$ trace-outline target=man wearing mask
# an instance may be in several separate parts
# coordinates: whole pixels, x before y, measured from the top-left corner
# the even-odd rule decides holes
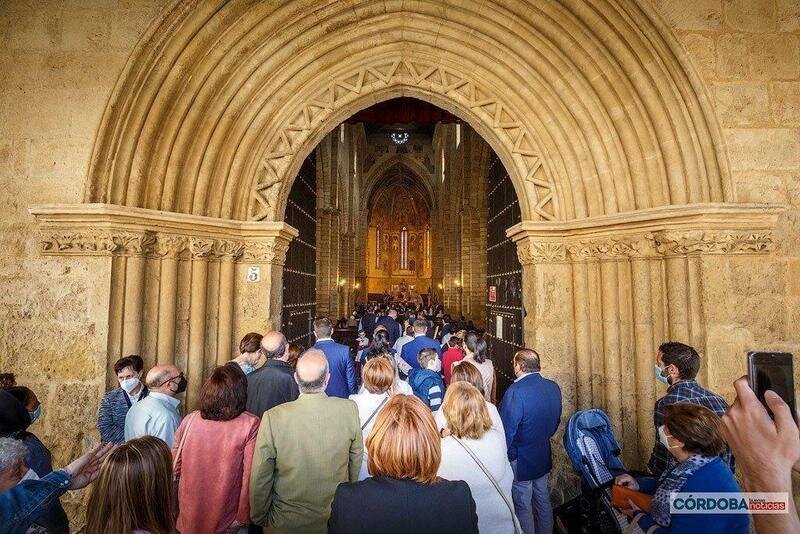
[[[664,407],[677,403],[690,403],[702,405],[721,417],[728,411],[728,404],[718,395],[702,387],[695,379],[700,368],[700,356],[693,347],[677,342],[667,342],[660,345],[656,358],[655,375],[658,380],[668,386],[667,393],[656,401],[654,411],[655,444],[648,463],[648,469],[654,475],[659,476],[665,471],[674,466],[676,462],[670,452],[660,441],[658,430],[664,423]],[[734,462],[729,448],[726,448],[720,455],[733,471]]]
[[[148,396],[131,407],[126,416],[124,437],[126,441],[147,435],[158,437],[164,441],[171,448],[173,444],[175,432],[180,424],[181,417],[178,411],[179,400],[174,396],[185,391],[187,382],[182,372],[175,366],[170,364],[153,367],[147,374],[146,382],[149,392]]]
[[[101,437],[101,441],[111,443],[123,443],[125,439],[124,433],[126,416],[130,408],[139,401],[147,397],[148,391],[145,385],[141,383],[143,368],[143,359],[137,355],[131,355],[119,359],[114,366],[114,371],[120,386],[111,390],[106,393],[101,401],[98,416],[97,427]]]

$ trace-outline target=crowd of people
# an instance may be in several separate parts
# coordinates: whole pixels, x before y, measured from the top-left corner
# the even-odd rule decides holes
[[[16,384],[13,375],[0,375],[0,526],[2,532],[69,532],[69,523],[58,498],[68,490],[90,486],[84,533],[245,533],[265,527],[271,532],[412,532],[551,533],[554,529],[549,476],[552,466],[551,440],[562,420],[562,395],[557,383],[543,376],[540,356],[534,349],[519,349],[513,356],[514,381],[498,401],[495,371],[485,336],[462,317],[455,321],[437,308],[370,306],[355,313],[343,328],[359,329],[357,351],[333,340],[334,323],[325,317],[314,320],[314,345],[307,348],[287,341],[282,332],[249,333],[241,340],[238,357],[214,369],[200,390],[199,408],[182,417],[179,398],[188,381],[176,365],[157,365],[145,371],[143,359],[131,354],[113,365],[118,384],[101,398],[97,424],[102,443],[64,468],[53,470],[49,449],[30,431],[43,409],[33,390]],[[750,516],[730,514],[670,514],[669,495],[673,492],[741,492],[732,470],[739,469],[746,491],[791,492],[791,470],[800,467],[800,435],[788,407],[777,395],[766,394],[774,422],[743,379],[736,382],[737,399],[732,406],[696,381],[701,358],[691,346],[672,342],[662,344],[655,356],[655,378],[668,388],[655,404],[653,417],[656,440],[646,476],[618,475],[615,484],[654,496],[648,512],[632,504],[620,508],[642,532],[749,532]],[[752,515],[757,532],[800,532],[800,523],[790,497],[788,514]]]

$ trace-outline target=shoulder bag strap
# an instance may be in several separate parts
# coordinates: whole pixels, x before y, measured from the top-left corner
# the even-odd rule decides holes
[[[521,534],[521,528],[515,513],[514,507],[502,490],[499,484],[480,460],[471,449],[458,438],[451,434],[451,436],[472,458],[492,483],[506,504],[512,516],[514,528],[516,534]]]
[[[179,442],[175,457],[173,461],[173,478],[176,479],[175,472],[180,464],[182,451],[188,434],[191,426],[197,416],[198,412],[193,412],[186,418],[188,419],[186,427],[183,432],[180,442]]]
[[[361,427],[362,432],[365,428],[370,422],[378,412],[384,404],[388,401],[389,397],[388,394],[379,405],[372,413],[369,417],[364,423]]]

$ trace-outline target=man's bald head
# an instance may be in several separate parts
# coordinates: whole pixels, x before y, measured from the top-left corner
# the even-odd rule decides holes
[[[181,372],[175,365],[169,364],[164,365],[158,365],[151,368],[147,374],[145,382],[149,390],[164,393],[171,395],[175,395],[175,391],[169,388],[169,381],[180,376]]]
[[[318,393],[324,391],[327,385],[329,377],[328,361],[324,353],[318,349],[311,348],[304,352],[300,357],[297,362],[295,378],[301,393]]]
[[[262,338],[261,347],[267,359],[273,359],[286,360],[288,357],[288,343],[285,337],[281,332],[275,331],[271,331]]]

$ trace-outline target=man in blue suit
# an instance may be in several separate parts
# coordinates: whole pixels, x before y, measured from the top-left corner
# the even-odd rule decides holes
[[[562,409],[561,390],[556,383],[540,376],[540,357],[533,349],[521,349],[514,354],[513,363],[516,379],[503,396],[499,411],[505,430],[509,457],[514,473],[512,492],[515,509],[524,534],[551,534],[553,530],[553,516],[548,487],[548,478],[552,465],[550,440],[559,426]]]
[[[328,361],[330,377],[325,393],[329,396],[334,396],[344,398],[356,393],[356,376],[352,358],[350,356],[350,350],[347,346],[337,343],[332,339],[333,325],[329,318],[324,317],[314,320],[314,333],[317,340],[313,348],[321,350],[325,355]]]
[[[417,359],[420,351],[427,348],[435,349],[441,360],[441,345],[431,338],[426,336],[428,325],[427,321],[421,318],[417,318],[413,323],[414,339],[403,345],[401,353],[401,356],[412,368],[421,369]]]
[[[375,309],[372,305],[368,306],[365,314],[361,318],[359,326],[359,330],[363,330],[369,340],[372,340],[374,329],[376,325],[376,320]]]
[[[390,309],[386,315],[379,318],[376,323],[376,326],[383,326],[386,330],[389,337],[389,342],[391,346],[401,337],[402,333],[400,324],[397,321],[397,311],[394,309]]]

